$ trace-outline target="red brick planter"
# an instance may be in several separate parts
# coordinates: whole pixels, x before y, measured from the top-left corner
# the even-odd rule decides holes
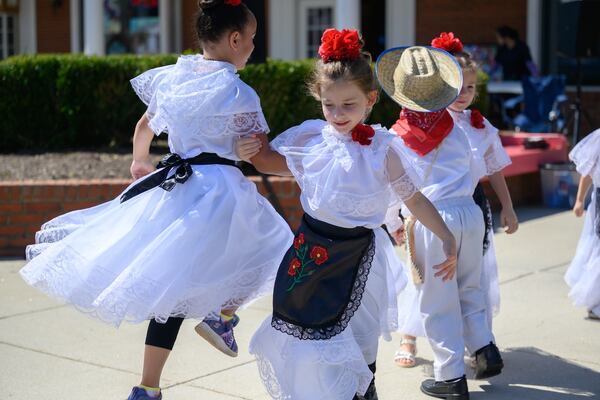
[[[23,257],[25,246],[34,242],[35,232],[40,229],[41,224],[61,214],[78,209],[90,207],[115,198],[131,182],[127,180],[57,180],[55,181],[34,181],[0,182],[0,256],[10,256]],[[299,223],[302,211],[299,199],[299,189],[293,178],[283,177],[268,177],[270,182],[277,196],[289,224],[295,229]],[[267,194],[260,177],[249,178],[257,184],[258,190],[267,198]]]

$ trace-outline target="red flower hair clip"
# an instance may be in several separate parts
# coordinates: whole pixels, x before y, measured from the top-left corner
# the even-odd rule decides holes
[[[344,29],[341,31],[331,28],[324,31],[321,40],[321,44],[318,51],[319,55],[325,64],[332,61],[339,61],[348,60],[352,61],[358,59],[360,55],[362,47],[362,42],[357,31],[349,29]]]
[[[240,0],[224,0],[224,4],[232,6],[238,6],[240,5],[242,1]]]
[[[472,109],[471,112],[471,118],[470,116],[471,121],[471,125],[477,129],[485,129],[484,118],[480,112],[476,109]]]
[[[371,126],[358,123],[351,132],[352,140],[357,142],[363,145],[369,145],[372,143],[372,139],[375,134],[374,130]]]
[[[454,36],[454,32],[442,32],[439,37],[434,38],[431,42],[432,47],[441,49],[453,54],[463,51],[463,44],[459,38]]]

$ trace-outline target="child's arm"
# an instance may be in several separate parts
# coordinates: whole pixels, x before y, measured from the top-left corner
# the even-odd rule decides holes
[[[433,267],[435,269],[440,271],[434,273],[436,277],[441,276],[444,281],[452,279],[456,271],[457,255],[456,241],[452,233],[447,226],[432,203],[420,192],[417,192],[407,200],[404,200],[404,203],[409,210],[423,225],[437,236],[443,243],[443,249],[447,259],[442,263]]]
[[[592,179],[590,175],[581,176],[580,180],[575,204],[573,210],[577,217],[581,217],[584,212],[584,202],[588,191],[592,184]],[[595,200],[598,201],[598,199]]]
[[[510,235],[518,230],[518,219],[513,207],[512,200],[504,177],[501,170],[487,177],[489,180],[492,187],[499,199],[502,206],[500,217],[501,225],[506,228],[505,232]]]
[[[154,165],[150,162],[149,151],[151,143],[154,137],[154,133],[150,128],[148,124],[149,120],[145,112],[136,125],[133,140],[133,160],[130,169],[131,176],[136,180],[154,171],[155,169]]]
[[[287,165],[285,157],[280,154],[271,148],[268,142],[267,135],[263,134],[256,134],[238,139],[236,143],[236,153],[240,159],[251,162],[258,171],[262,173],[283,176],[292,176],[292,175]]]

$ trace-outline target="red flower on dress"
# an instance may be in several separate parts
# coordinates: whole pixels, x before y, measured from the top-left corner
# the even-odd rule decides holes
[[[374,130],[371,126],[363,124],[359,124],[354,127],[351,133],[352,137],[352,140],[357,142],[363,145],[370,145],[372,142],[372,138],[375,134]]]
[[[319,55],[325,64],[332,61],[355,60],[359,58],[362,47],[362,43],[358,33],[356,30],[344,29],[341,31],[331,28],[324,31],[321,40],[321,44],[318,51]]]
[[[301,265],[300,261],[296,258],[293,258],[290,264],[288,271],[288,275],[293,276],[295,276],[296,275],[298,270],[301,266]]]
[[[314,261],[316,265],[320,265],[327,261],[328,260],[328,256],[327,249],[323,247],[319,246],[314,246],[311,251],[310,254],[310,258]]]
[[[463,51],[463,44],[459,38],[454,36],[454,32],[442,32],[439,37],[434,38],[431,42],[432,47],[441,49],[446,51],[452,54]]]
[[[293,245],[296,250],[298,250],[303,243],[304,245],[304,235],[305,234],[301,233],[294,239],[294,243]]]
[[[471,125],[474,127],[478,129],[485,129],[484,118],[482,115],[478,110],[472,108],[471,113]]]
[[[232,6],[239,6],[241,4],[241,0],[224,0],[224,4]]]

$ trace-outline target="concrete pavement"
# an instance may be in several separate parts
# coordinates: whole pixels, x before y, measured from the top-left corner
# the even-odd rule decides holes
[[[567,297],[568,289],[562,278],[574,253],[582,222],[570,213],[541,209],[522,209],[517,211],[523,223],[517,235],[496,234],[496,245],[500,268],[502,302],[500,314],[494,321],[494,331],[506,363],[505,373],[488,381],[469,381],[473,399],[551,400],[584,399],[600,399],[600,323],[584,320],[585,310],[574,308]],[[132,386],[139,381],[146,325],[125,325],[117,330],[79,313],[71,307],[60,304],[24,284],[18,275],[24,260],[0,260],[0,399],[23,400],[56,399],[66,400],[95,399],[125,399]],[[193,331],[194,321],[185,321],[178,342],[165,369],[163,387],[165,400],[204,400],[269,399],[259,380],[256,364],[247,351],[250,336],[269,312],[271,298],[265,298],[240,313],[242,321],[236,330],[241,355],[234,359],[223,356],[200,339]],[[419,340],[418,365],[412,369],[400,369],[393,364],[392,358],[399,339],[397,334],[392,343],[382,341],[378,361],[377,386],[381,400],[429,399],[418,391],[420,382],[431,375],[432,352],[425,340]]]

